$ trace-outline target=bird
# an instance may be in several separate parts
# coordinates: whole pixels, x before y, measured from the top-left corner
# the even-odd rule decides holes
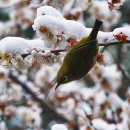
[[[70,50],[65,56],[62,64],[58,72],[56,77],[57,83],[56,87],[54,88],[57,89],[61,84],[65,84],[70,82],[73,81],[77,80],[83,77],[84,76],[92,69],[96,62],[96,56],[98,53],[99,47],[97,39],[97,35],[101,26],[103,23],[103,22],[97,19],[96,19],[92,30],[91,31],[89,35],[81,39],[77,44],[73,46]]]

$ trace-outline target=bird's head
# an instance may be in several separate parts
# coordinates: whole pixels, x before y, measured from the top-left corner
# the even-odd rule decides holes
[[[57,77],[57,84],[55,89],[57,89],[61,84],[65,84],[71,81],[71,77],[69,73],[67,72],[69,72],[66,68],[65,69],[63,65],[58,72]]]

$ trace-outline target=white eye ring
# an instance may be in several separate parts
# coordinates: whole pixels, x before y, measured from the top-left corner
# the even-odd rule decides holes
[[[68,77],[66,76],[64,76],[64,81],[67,81],[68,79]]]

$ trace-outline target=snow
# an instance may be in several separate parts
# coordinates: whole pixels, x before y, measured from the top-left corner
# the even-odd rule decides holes
[[[37,17],[47,15],[51,15],[49,16],[53,15],[53,16],[58,18],[63,19],[63,17],[61,13],[54,8],[50,6],[42,6],[38,8],[37,11]]]
[[[130,29],[127,27],[122,27],[114,29],[113,34],[118,34],[122,33],[128,36],[128,39],[130,39]]]
[[[71,37],[77,39],[79,41],[80,40],[87,35],[88,35],[88,33],[89,29],[85,28],[86,27],[82,24],[78,22],[71,20],[65,20],[67,28],[67,32],[64,33],[67,34],[67,37]]]
[[[104,121],[105,120],[99,119],[94,119],[93,121],[92,119],[92,123],[94,127],[98,130],[98,129],[101,130],[115,130],[116,128],[117,127],[113,124],[109,124]]]
[[[85,26],[78,22],[70,20],[67,20],[63,18],[62,14],[59,13],[61,12],[59,12],[54,8],[50,6],[43,6],[37,9],[37,17],[39,17],[42,15],[40,14],[45,14],[45,17],[41,18],[36,18],[34,22],[33,28],[35,29],[33,30],[38,30],[36,29],[40,26],[36,25],[39,23],[42,26],[43,25],[47,26],[51,31],[51,32],[55,32],[56,36],[57,35],[56,31],[57,32],[59,28],[62,29],[62,33],[63,31],[66,35],[67,33],[69,37],[73,37],[77,39],[80,39],[84,37],[86,32]],[[53,25],[53,29],[51,26]],[[61,28],[62,25],[63,29]],[[60,29],[59,32],[61,32]],[[52,16],[54,17],[49,17]],[[58,25],[59,27],[57,27]],[[66,29],[67,27],[67,31]],[[57,18],[54,18],[55,17]],[[53,21],[53,24],[52,23]]]
[[[65,41],[71,37],[74,38],[78,40],[81,40],[81,38],[85,37],[88,32],[88,30],[89,30],[90,33],[90,29],[87,29],[86,30],[85,26],[78,22],[70,20],[67,20],[63,18],[62,19],[58,17],[54,16],[59,14],[57,13],[59,12],[54,12],[56,13],[51,14],[53,13],[47,13],[46,15],[42,16],[41,15],[37,17],[36,18],[34,21],[33,28],[36,32],[38,36],[45,40],[46,42],[50,42],[51,44],[56,42],[56,36],[61,35],[63,38],[65,34],[65,38],[66,37],[63,42],[67,42]],[[48,37],[47,32],[51,32],[51,33],[53,36],[52,40],[48,39]],[[48,30],[45,32],[40,31],[40,27],[46,27]],[[51,7],[47,7],[51,10],[53,8]],[[63,39],[64,38],[60,39],[63,40]],[[44,6],[43,7],[44,9]]]
[[[104,32],[100,31],[97,37],[98,37],[98,41],[101,43],[108,42],[114,42],[119,40],[115,39],[114,35],[116,35],[122,33],[126,35],[127,36],[128,36],[127,40],[129,40],[130,38],[130,31],[128,27],[122,27],[114,29],[112,32]]]
[[[0,41],[0,52],[2,53],[6,53],[4,52],[9,53],[11,53],[13,55],[17,55],[17,54],[21,55],[22,54],[26,54],[30,53],[33,49],[41,50],[45,49],[44,44],[44,42],[40,40],[27,40],[23,38],[19,37],[6,37]]]
[[[33,59],[37,60],[33,54],[32,56],[32,53],[34,50],[38,53],[36,53],[38,56],[39,58],[40,56],[39,54],[43,53],[43,54],[45,53],[41,52],[46,50],[45,44],[44,46],[44,41],[38,39],[30,40],[18,37],[6,37],[0,41],[0,54],[2,58],[1,57],[1,61],[2,65],[6,67],[7,68],[14,69],[16,67],[18,69],[23,70],[31,66],[31,65],[33,61]],[[22,54],[27,54],[27,56],[25,58],[20,55],[24,55]],[[43,59],[41,56],[41,61],[42,63]]]
[[[50,43],[51,44],[56,42],[56,36],[59,35],[63,36],[62,32],[63,34],[64,32],[64,36],[68,39],[71,37],[77,40],[78,41],[82,39],[83,37],[88,36],[91,30],[91,28],[87,28],[82,24],[79,22],[72,20],[68,20],[64,18],[58,17],[59,13],[61,13],[55,10],[54,13],[52,13],[54,8],[49,6],[44,6],[39,8],[40,12],[39,14],[34,21],[33,28],[36,32],[38,36],[39,36],[47,42],[51,39],[48,39],[46,32],[40,32],[39,30],[41,26],[45,27],[53,34],[53,38],[48,44]],[[125,34],[130,36],[130,33],[127,28],[123,27],[124,28],[118,28],[116,29],[112,32],[105,32],[99,31],[99,33],[97,37],[99,42],[101,43],[104,42],[110,42],[115,41],[115,39],[113,35],[118,34],[121,32]],[[103,9],[100,9],[101,12],[105,14],[102,15],[106,16],[106,19],[108,19],[108,17],[111,17],[111,14],[109,9],[106,9],[106,4],[106,2],[101,2],[101,4],[105,5],[105,6],[102,6]],[[95,1],[93,8],[99,6],[101,6],[99,1],[97,1],[97,5]],[[46,9],[47,8],[45,15],[43,16],[39,15],[45,12],[44,9],[44,8]],[[61,39],[64,44],[66,43],[66,40],[64,41]],[[103,25],[108,22],[105,21]],[[129,38],[130,40],[130,37],[128,37]],[[115,19],[117,19],[116,17]],[[105,12],[104,11],[105,9]]]
[[[58,35],[62,33],[63,32],[65,32],[63,31],[67,28],[66,27],[63,20],[60,19],[56,17],[54,17],[50,15],[44,15],[46,16],[41,16],[37,17],[34,21],[33,29],[36,30],[40,28],[40,26],[47,26],[45,27],[49,28],[50,32],[52,32],[54,34]]]
[[[111,103],[112,108],[116,108],[114,109],[120,108],[123,104],[124,101],[116,94],[112,92],[111,92],[108,99],[110,101],[108,102],[112,102]]]
[[[51,130],[68,130],[66,126],[62,124],[56,124],[52,126]]]
[[[20,53],[20,54],[24,54],[25,53],[25,49],[29,48],[29,46],[23,38],[11,37],[7,37],[3,39],[0,41],[0,49],[2,53],[6,52],[8,53],[15,54],[13,55]]]

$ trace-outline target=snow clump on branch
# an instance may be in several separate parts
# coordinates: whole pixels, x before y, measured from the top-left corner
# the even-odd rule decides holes
[[[38,16],[47,15],[52,15],[53,13],[53,16],[59,18],[63,19],[63,17],[61,13],[59,12],[54,8],[50,6],[41,6],[43,7],[39,7],[37,10],[37,18]],[[56,13],[55,14],[55,12],[56,12]]]
[[[34,21],[33,28],[36,32],[38,36],[42,37],[42,39],[44,39],[48,45],[51,44],[55,44],[55,47],[60,46],[63,48],[66,47],[70,46],[72,43],[72,39],[75,40],[75,43],[81,39],[82,38],[86,36],[86,33],[88,33],[88,30],[86,30],[85,26],[78,22],[71,20],[67,20],[64,18],[60,16],[63,16],[58,14],[60,13],[56,10],[53,10],[53,8],[49,6],[45,6],[45,9],[49,9],[45,11],[44,10],[44,5],[43,7],[39,7],[41,8],[37,10],[37,16],[35,20]],[[69,40],[70,44],[66,45],[66,41],[67,43]],[[43,14],[45,15],[42,15]]]
[[[44,44],[44,41],[42,40],[37,39],[33,40],[28,40],[18,37],[6,37],[0,41],[0,50],[1,64],[6,67],[12,69],[10,68],[14,69],[15,68],[22,69],[22,70],[31,66],[33,62],[46,62],[46,63],[51,61],[55,59],[55,55],[50,52],[49,54],[48,50],[49,52],[49,48],[46,48]]]
[[[34,21],[33,28],[36,32],[38,36],[39,36],[46,41],[47,42],[45,42],[47,46],[52,47],[53,44],[53,47],[58,47],[66,49],[66,48],[74,45],[84,37],[90,34],[91,28],[87,28],[79,22],[77,22],[73,20],[66,20],[65,18],[61,18],[59,15],[60,11],[59,13],[58,10],[54,10],[53,14],[52,12],[51,14],[52,10],[53,12],[52,7],[48,6],[48,11],[45,12],[44,9],[44,5],[43,7],[39,7],[41,8],[40,12],[39,16],[38,14],[36,18]],[[116,40],[117,40],[114,35],[118,34],[122,32],[124,34],[128,36],[130,34],[127,28],[119,28],[121,29],[116,29],[112,32],[103,32],[101,30],[98,34],[98,38],[97,36],[99,42],[112,42]],[[45,16],[41,15],[43,10],[44,15]],[[45,10],[46,8],[47,6],[45,6]],[[128,40],[129,36],[128,38],[125,40]]]

